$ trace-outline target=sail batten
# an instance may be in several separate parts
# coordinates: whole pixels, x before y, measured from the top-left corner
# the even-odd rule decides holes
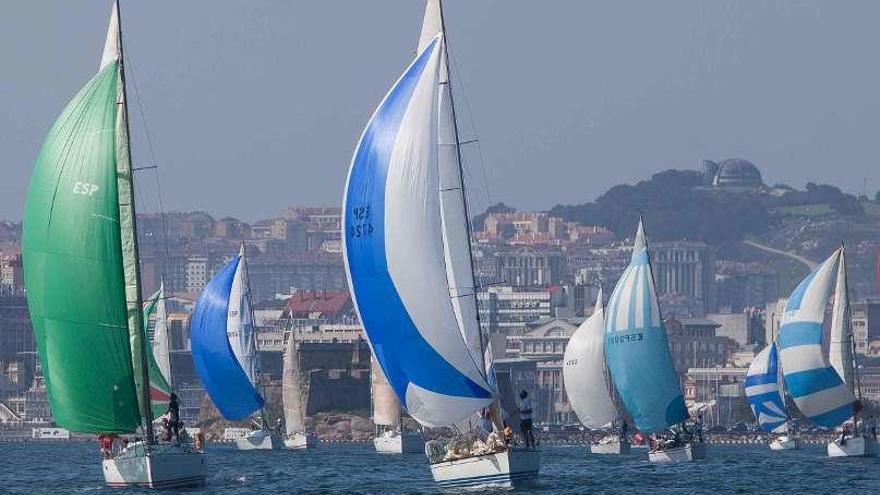
[[[643,226],[640,220],[630,264],[618,282],[609,300],[604,340],[605,355],[612,380],[620,397],[639,430],[649,433],[663,430],[686,419],[688,415],[677,375],[673,365],[665,330],[660,314]]]
[[[392,388],[414,418],[425,426],[446,426],[465,417],[492,402],[492,390],[479,363],[461,333],[463,313],[453,303],[464,298],[449,299],[448,258],[438,189],[440,182],[438,160],[438,84],[442,36],[437,36],[416,58],[385,97],[368,123],[355,151],[347,183],[343,208],[343,254],[354,302],[373,352]]]
[[[788,299],[782,319],[778,341],[786,386],[801,413],[818,425],[826,427],[835,427],[853,416],[855,409],[855,396],[828,361],[822,349],[822,333],[826,307],[833,284],[837,276],[842,250],[837,250],[802,281]]]

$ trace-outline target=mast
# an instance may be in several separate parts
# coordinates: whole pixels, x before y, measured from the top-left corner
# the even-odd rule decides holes
[[[116,48],[118,52],[119,74],[122,100],[119,112],[124,125],[124,136],[117,138],[119,145],[124,148],[124,163],[117,163],[117,179],[121,184],[119,202],[123,252],[123,265],[126,283],[126,298],[130,332],[136,331],[139,336],[143,334],[142,293],[140,274],[136,219],[134,182],[131,165],[130,132],[128,113],[127,96],[120,7],[119,0],[115,0],[114,6],[116,17]],[[150,396],[149,366],[147,359],[147,346],[145,338],[139,337],[138,355],[134,358],[140,360],[142,385],[141,389],[142,413],[145,424],[145,434],[148,447],[154,443],[153,418]],[[130,259],[126,260],[126,245],[130,246],[129,251]]]

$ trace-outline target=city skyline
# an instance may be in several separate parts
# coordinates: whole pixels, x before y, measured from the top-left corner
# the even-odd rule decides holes
[[[482,144],[465,150],[474,211],[500,199],[528,211],[591,200],[615,183],[630,183],[665,168],[697,168],[700,159],[748,158],[764,170],[766,183],[785,182],[799,188],[808,181],[833,183],[852,193],[878,189],[870,165],[870,145],[880,99],[874,91],[880,75],[860,60],[870,60],[872,3],[832,9],[814,2],[791,5],[677,2],[673,4],[596,5],[571,2],[536,7],[520,2],[450,3],[447,7],[453,60],[471,111],[461,119],[465,139],[474,138],[472,115]],[[142,107],[161,170],[165,211],[203,210],[250,220],[267,217],[290,203],[337,206],[354,142],[390,78],[410,60],[422,11],[419,2],[345,5],[350,15],[340,16],[333,5],[282,2],[274,5],[213,4],[209,12],[200,4],[175,5],[173,20],[161,4],[126,6],[126,40],[137,101],[132,105],[135,161],[145,166],[153,161],[140,114]],[[19,220],[27,181],[37,149],[53,119],[96,65],[106,20],[106,4],[14,6],[3,25],[0,53],[15,68],[3,81],[0,102],[7,110],[0,119],[0,144],[7,153],[0,193],[0,218]],[[141,173],[143,211],[157,211],[152,172]],[[22,39],[30,39],[27,58],[18,51]],[[357,54],[354,47],[369,47],[369,53]],[[551,49],[558,57],[541,57]]]

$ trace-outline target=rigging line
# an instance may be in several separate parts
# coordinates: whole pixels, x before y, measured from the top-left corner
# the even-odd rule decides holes
[[[162,192],[161,175],[159,171],[159,162],[156,155],[151,133],[148,126],[144,108],[137,84],[137,78],[133,68],[130,64],[128,68],[130,70],[135,99],[140,117],[142,121],[147,144],[147,148],[151,159],[151,167],[141,167],[137,170],[151,168],[156,169],[155,177],[157,197],[162,231],[162,240],[165,256],[162,262],[162,267],[161,274],[163,277],[168,274],[168,264],[171,258],[168,236],[168,230],[167,221]],[[173,296],[175,288],[171,285],[165,289]]]

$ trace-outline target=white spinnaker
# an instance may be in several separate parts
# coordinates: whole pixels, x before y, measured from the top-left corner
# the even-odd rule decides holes
[[[446,37],[440,51],[437,111],[439,190],[448,286],[459,329],[477,366],[485,370],[484,348],[479,324],[475,277],[473,271],[464,186],[462,180],[459,147],[450,85],[448,79]],[[428,0],[418,48],[419,53],[439,34],[443,34],[442,14],[440,0]]]
[[[484,377],[482,368],[476,364],[470,350],[461,337],[456,312],[450,298],[447,278],[445,245],[440,212],[437,128],[437,88],[440,50],[436,49],[431,56],[412,94],[409,105],[403,117],[389,162],[385,194],[385,243],[388,272],[405,308],[422,337],[451,365],[485,390],[491,390]],[[406,406],[411,415],[427,426],[445,425],[467,416],[492,400],[437,395],[411,383],[406,393]]]
[[[256,386],[255,376],[256,368],[256,354],[250,308],[248,298],[249,294],[246,263],[243,245],[240,254],[240,260],[234,276],[230,292],[227,321],[227,334],[232,351],[251,383]]]
[[[164,279],[160,284],[155,310],[155,322],[153,338],[153,353],[155,361],[168,384],[173,386],[172,380],[169,347],[169,337],[167,321],[167,312],[164,287]]]
[[[613,422],[619,416],[610,392],[609,377],[606,367],[604,353],[604,311],[602,303],[602,294],[600,290],[593,314],[579,326],[570,339],[565,352],[563,362],[563,380],[571,404],[581,423],[590,428],[602,428]]]
[[[844,382],[850,391],[854,391],[854,381],[852,343],[852,327],[847,290],[848,286],[845,262],[845,256],[842,251],[839,261],[832,310],[832,317],[829,346],[829,360],[831,365]]]
[[[396,395],[385,376],[375,357],[371,356],[371,386],[372,408],[373,423],[377,425],[398,427],[400,425],[401,405]]]
[[[288,436],[297,433],[303,433],[305,429],[305,414],[302,393],[302,385],[298,350],[296,341],[294,337],[294,331],[291,331],[287,346],[284,353],[282,379],[282,398],[286,432]]]

